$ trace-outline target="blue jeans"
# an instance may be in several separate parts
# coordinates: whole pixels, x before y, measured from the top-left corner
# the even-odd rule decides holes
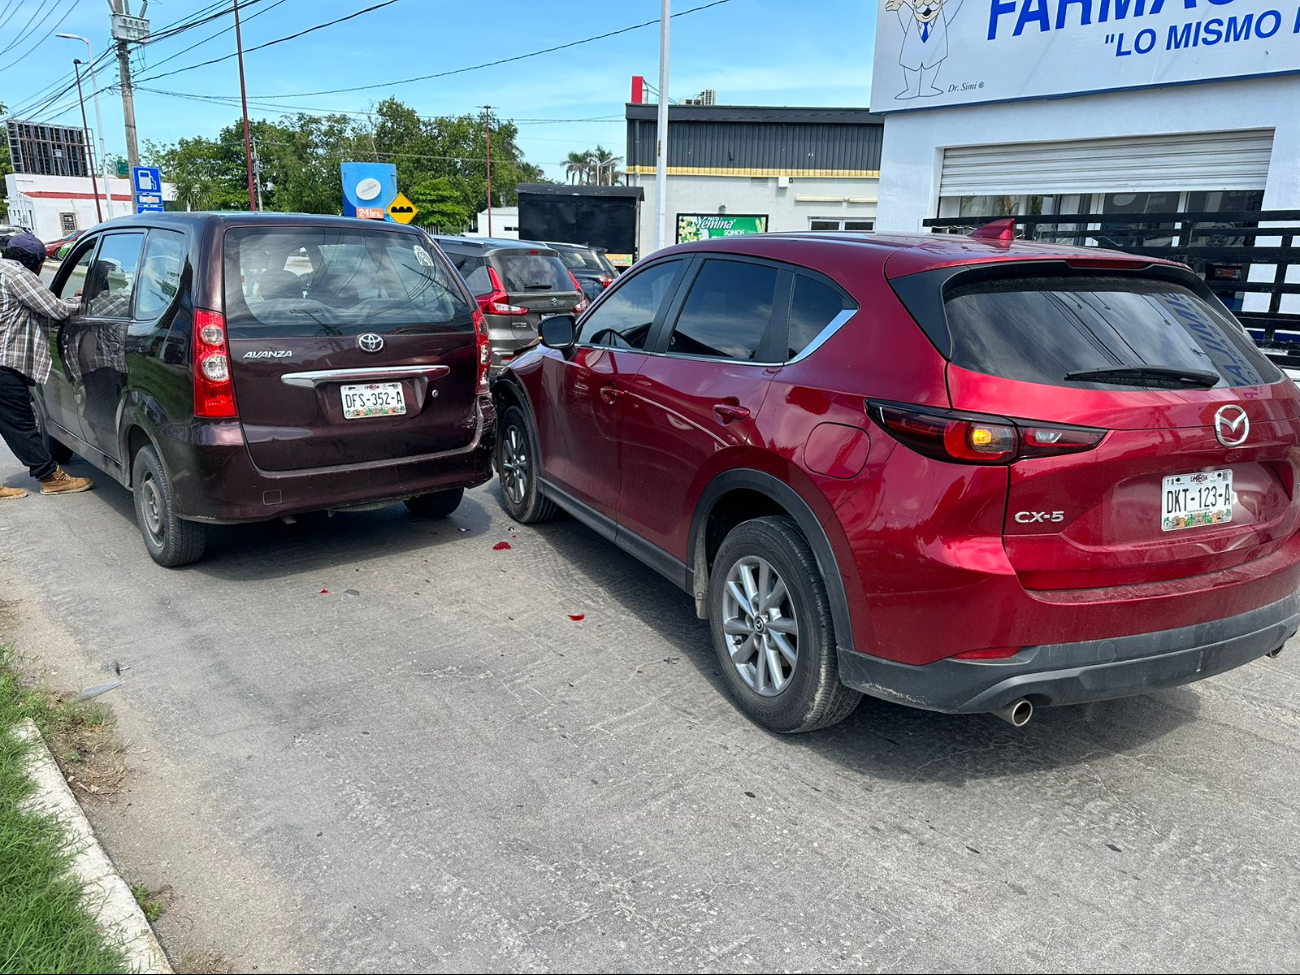
[[[34,478],[41,479],[55,473],[57,467],[39,431],[30,398],[32,381],[17,371],[0,366],[0,436],[19,461],[26,465]]]

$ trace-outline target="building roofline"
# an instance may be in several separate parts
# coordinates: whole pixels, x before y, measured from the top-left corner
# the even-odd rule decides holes
[[[520,184],[515,188],[518,195],[524,194],[560,196],[632,197],[638,199],[644,199],[644,188],[636,186],[576,185],[570,184]]]
[[[669,121],[763,122],[797,124],[837,123],[842,124],[884,125],[885,115],[871,113],[868,108],[836,107],[802,107],[723,105],[669,105]],[[641,120],[654,121],[657,117],[658,105],[626,103],[625,116],[628,121]]]

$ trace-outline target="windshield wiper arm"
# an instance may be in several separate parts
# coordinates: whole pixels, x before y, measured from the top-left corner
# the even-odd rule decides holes
[[[1219,375],[1213,372],[1171,367],[1147,366],[1115,366],[1071,372],[1065,376],[1065,381],[1081,381],[1120,385],[1153,386],[1163,388],[1188,388],[1207,389],[1216,386],[1220,380]]]

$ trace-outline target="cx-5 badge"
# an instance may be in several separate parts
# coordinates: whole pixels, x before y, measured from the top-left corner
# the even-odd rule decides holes
[[[1246,441],[1250,432],[1250,422],[1245,410],[1239,405],[1232,404],[1221,407],[1216,413],[1214,423],[1217,438],[1224,447],[1238,447]]]
[[[359,336],[357,342],[361,350],[368,353],[376,353],[383,349],[384,345],[384,340],[380,335],[373,333],[367,333]]]

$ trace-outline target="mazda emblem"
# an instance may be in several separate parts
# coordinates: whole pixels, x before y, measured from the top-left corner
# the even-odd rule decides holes
[[[1236,447],[1242,445],[1248,438],[1250,431],[1250,423],[1247,413],[1241,406],[1233,404],[1221,407],[1215,414],[1214,422],[1216,436],[1220,443],[1226,447]]]
[[[380,335],[373,333],[366,333],[358,337],[358,345],[362,351],[369,353],[376,353],[382,350],[384,346],[384,340]]]

